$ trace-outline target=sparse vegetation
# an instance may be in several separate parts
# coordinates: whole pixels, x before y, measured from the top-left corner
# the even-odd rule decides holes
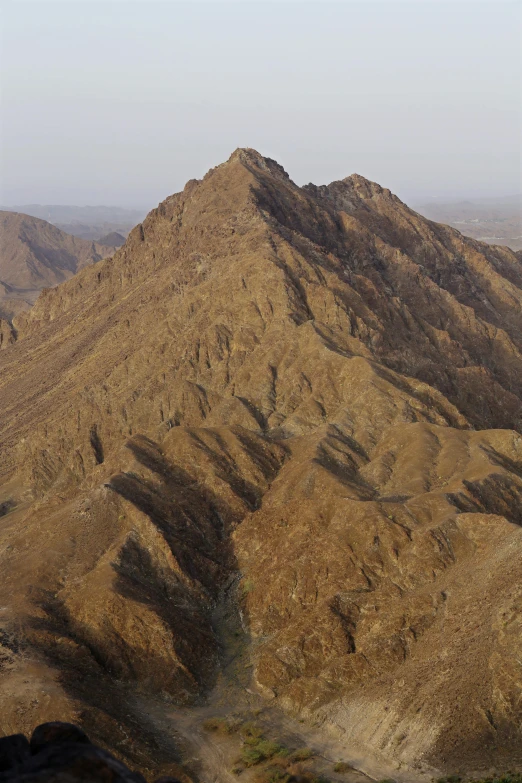
[[[203,721],[202,726],[205,731],[224,734],[231,734],[237,731],[241,726],[240,722],[232,718],[222,717],[213,717]]]
[[[240,725],[238,731],[243,743],[239,757],[232,769],[233,774],[239,775],[246,769],[255,767],[254,778],[255,783],[287,783],[291,776],[298,774],[310,783],[330,783],[329,781],[309,770],[302,770],[301,764],[313,758],[315,752],[307,747],[294,748],[292,751],[279,741],[269,739],[264,735],[262,727],[251,720]]]
[[[301,761],[305,761],[313,756],[313,752],[310,748],[304,747],[291,752],[289,756],[289,762],[293,763]]]
[[[246,739],[241,750],[241,761],[245,767],[250,767],[258,764],[263,761],[269,760],[276,756],[284,756],[289,752],[285,747],[276,742],[270,740],[266,740],[263,736],[259,737],[250,737]]]
[[[334,770],[336,773],[343,774],[347,773],[353,769],[350,765],[345,762],[339,761],[334,766]]]
[[[256,739],[261,738],[263,734],[262,729],[258,725],[254,723],[249,721],[241,725],[240,730],[241,735],[246,741],[250,739]]]
[[[270,765],[258,771],[255,777],[256,783],[287,783],[290,777],[290,773],[286,769],[279,766]]]

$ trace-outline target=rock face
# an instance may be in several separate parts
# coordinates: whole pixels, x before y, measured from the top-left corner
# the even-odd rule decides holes
[[[81,269],[111,254],[115,245],[107,246],[73,237],[45,221],[20,213],[0,211],[0,317],[11,319],[31,306],[42,289],[48,287],[52,287],[68,279]]]
[[[352,739],[408,766],[424,762],[443,769],[520,764],[520,663],[522,580],[522,263],[510,249],[482,244],[420,217],[387,190],[356,175],[324,187],[297,187],[278,164],[247,148],[166,200],[138,226],[117,253],[40,296],[32,310],[17,317],[0,359],[0,474],[2,610],[2,732],[30,732],[36,723],[57,717],[80,722],[95,739],[100,731],[125,758],[151,759],[143,716],[133,712],[124,683],[143,693],[162,693],[184,705],[213,685],[219,670],[220,648],[211,610],[238,579],[237,604],[251,642],[253,686],[288,710],[322,718]]]

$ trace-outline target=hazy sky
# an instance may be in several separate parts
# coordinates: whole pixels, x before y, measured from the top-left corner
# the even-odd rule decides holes
[[[251,146],[279,161],[297,183],[325,183],[357,172],[388,187],[409,201],[432,196],[499,195],[521,192],[521,2],[440,2],[436,0],[333,2],[170,2],[111,0],[105,2],[0,0],[1,42],[1,72],[0,203],[108,204],[149,207],[227,158],[237,146]]]

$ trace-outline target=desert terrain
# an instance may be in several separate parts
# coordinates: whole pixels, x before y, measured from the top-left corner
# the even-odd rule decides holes
[[[0,323],[0,548],[3,591],[0,618],[1,734],[30,733],[37,724],[58,718],[80,725],[91,738],[146,775],[226,783],[285,780],[298,770],[334,781],[393,780],[420,781],[451,774],[480,777],[522,769],[520,641],[522,452],[522,261],[509,247],[488,244],[417,214],[388,190],[356,174],[324,186],[297,187],[280,164],[250,149],[237,149],[230,158],[161,203],[131,231],[123,247],[40,294],[32,308]]]

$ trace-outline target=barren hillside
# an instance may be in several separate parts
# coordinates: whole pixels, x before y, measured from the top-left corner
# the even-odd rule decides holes
[[[17,316],[0,355],[0,474],[2,610],[1,732],[28,732],[47,719],[73,720],[143,769],[162,769],[175,759],[171,735],[137,705],[154,694],[188,710],[216,692],[234,633],[240,634],[247,690],[276,708],[337,735],[345,748],[360,747],[413,779],[424,770],[507,770],[522,766],[520,684],[522,433],[522,262],[511,250],[480,243],[417,215],[386,189],[355,175],[327,186],[298,188],[278,164],[246,148],[158,206],[112,256],[41,295],[31,311]]]

